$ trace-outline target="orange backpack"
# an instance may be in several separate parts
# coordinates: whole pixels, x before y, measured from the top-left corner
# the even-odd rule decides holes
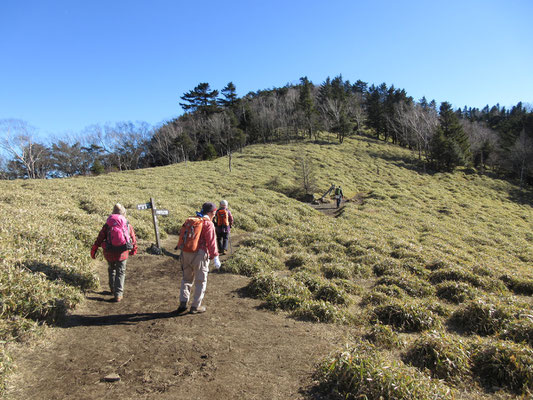
[[[198,244],[199,240],[202,230],[204,221],[210,219],[207,217],[189,217],[184,223],[181,228],[177,248],[185,252],[196,252],[198,249]]]
[[[216,213],[217,221],[217,226],[229,226],[229,214],[227,209],[218,209]]]

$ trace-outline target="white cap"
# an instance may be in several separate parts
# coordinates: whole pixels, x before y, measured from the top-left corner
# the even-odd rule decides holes
[[[228,202],[225,200],[221,200],[220,202],[220,206],[222,207],[226,207],[228,206]]]

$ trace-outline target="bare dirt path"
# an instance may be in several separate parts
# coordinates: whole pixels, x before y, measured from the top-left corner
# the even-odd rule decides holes
[[[97,399],[104,398],[141,399],[306,399],[305,391],[312,385],[312,375],[316,362],[346,342],[348,333],[343,327],[298,321],[261,309],[261,301],[241,296],[242,290],[249,282],[248,278],[223,273],[209,274],[207,292],[204,302],[208,310],[205,314],[176,316],[173,312],[177,307],[181,273],[174,251],[158,256],[143,254],[131,258],[128,262],[124,300],[120,303],[109,302],[111,296],[103,292],[88,293],[86,302],[67,317],[63,326],[51,329],[45,341],[32,349],[20,348],[15,355],[17,369],[11,380],[7,399]],[[102,378],[112,373],[119,374],[120,381],[113,383],[104,382]],[[177,241],[174,236],[162,242],[165,249],[172,249]],[[107,266],[102,263],[99,272],[102,284],[106,282]]]

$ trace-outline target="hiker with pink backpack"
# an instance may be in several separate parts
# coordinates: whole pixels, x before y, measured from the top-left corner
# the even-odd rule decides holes
[[[95,259],[98,248],[102,247],[104,257],[108,263],[109,287],[115,302],[120,302],[123,297],[126,267],[128,256],[137,254],[137,243],[134,230],[126,219],[126,209],[118,203],[114,206],[113,211],[100,231],[98,236],[94,244],[91,249],[91,257]]]

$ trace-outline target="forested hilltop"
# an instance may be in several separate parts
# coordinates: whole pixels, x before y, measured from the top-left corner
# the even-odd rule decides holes
[[[0,120],[4,137],[1,145],[7,157],[1,160],[0,176],[4,179],[68,177],[167,165],[192,160],[206,160],[228,155],[231,170],[231,154],[249,144],[298,141],[311,138],[319,142],[324,139],[326,131],[335,133],[339,142],[352,135],[367,135],[411,149],[419,159],[419,168],[425,170],[450,171],[459,166],[472,167],[481,172],[491,172],[500,176],[518,180],[521,185],[533,183],[533,109],[520,103],[510,109],[496,105],[491,107],[454,109],[446,101],[439,105],[424,98],[416,100],[407,95],[406,91],[383,83],[378,86],[359,81],[352,83],[340,75],[317,86],[304,77],[297,84],[249,93],[240,99],[234,84],[230,82],[220,91],[212,89],[208,83],[202,83],[179,98],[184,114],[158,127],[152,127],[146,123],[123,122],[110,126],[92,126],[83,131],[83,139],[58,139],[49,145],[35,140],[30,127],[21,120]]]

